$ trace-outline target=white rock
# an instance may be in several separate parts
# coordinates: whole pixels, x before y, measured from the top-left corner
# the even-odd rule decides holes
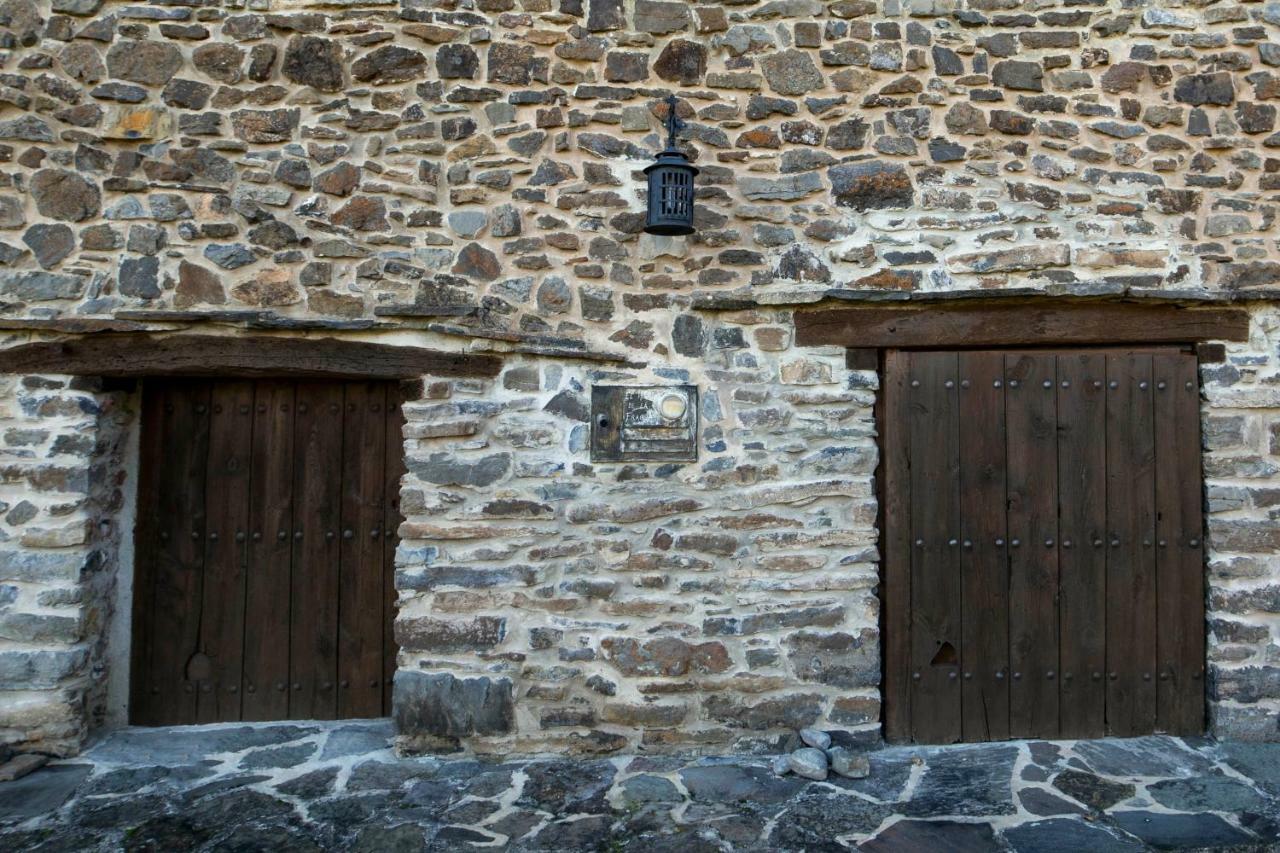
[[[826,753],[816,748],[800,748],[788,756],[788,763],[790,768],[795,774],[805,778],[820,781],[826,780],[828,773],[828,765]]]
[[[806,745],[817,749],[824,750],[828,749],[831,744],[831,736],[825,732],[811,728],[806,728],[799,731],[799,735],[801,739]]]
[[[772,770],[775,775],[782,776],[788,774],[791,770],[789,762],[789,755],[774,755],[771,760],[771,764]]]
[[[866,778],[871,773],[868,756],[857,754],[843,747],[835,747],[827,752],[831,765],[831,769],[838,775],[850,778]]]

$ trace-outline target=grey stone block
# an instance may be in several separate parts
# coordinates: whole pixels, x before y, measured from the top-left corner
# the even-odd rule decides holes
[[[448,673],[431,674],[402,671],[396,673],[393,695],[393,716],[400,735],[427,735],[441,737],[506,734],[514,729],[514,705],[511,679],[478,677],[460,679]]]

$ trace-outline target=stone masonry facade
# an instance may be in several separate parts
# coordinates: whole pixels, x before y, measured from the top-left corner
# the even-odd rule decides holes
[[[844,349],[794,345],[794,312],[861,301],[1131,299],[1240,304],[1251,313],[1251,338],[1202,368],[1207,517],[1210,729],[1225,736],[1280,740],[1280,262],[1275,195],[1280,189],[1280,3],[1116,0],[724,0],[0,0],[0,368],[6,347],[97,332],[332,337],[504,355],[496,380],[422,378],[406,400],[395,703],[403,749],[589,753],[765,748],[782,730],[812,724],[876,734],[881,715],[876,370],[847,368]],[[68,755],[110,719],[107,684],[129,655],[118,647],[118,590],[127,588],[137,391],[88,377],[0,375],[0,741]],[[592,464],[587,447],[593,385],[691,383],[700,390],[697,463]],[[677,94],[682,144],[700,170],[693,237],[644,236],[644,167],[661,145],[666,94]]]

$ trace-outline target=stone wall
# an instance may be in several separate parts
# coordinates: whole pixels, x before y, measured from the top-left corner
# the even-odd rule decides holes
[[[411,746],[445,746],[459,739],[575,749],[739,746],[803,719],[873,729],[879,712],[872,372],[847,370],[840,351],[793,347],[791,311],[816,301],[953,299],[968,296],[1147,298],[1248,303],[1254,337],[1205,370],[1213,716],[1217,731],[1278,738],[1276,498],[1280,411],[1275,299],[1280,273],[1273,195],[1279,187],[1280,4],[1045,0],[333,0],[0,0],[0,327],[0,346],[97,331],[316,333],[510,355],[495,382],[425,380],[423,397],[410,405],[399,635],[405,645],[396,695]],[[703,403],[697,464],[591,465],[584,414],[592,383],[697,383]],[[643,167],[661,144],[662,96],[678,94],[683,144],[700,168],[695,235],[686,239],[643,236]],[[20,676],[36,659],[18,638],[14,687],[73,684],[82,698],[103,626],[84,619],[59,639],[52,677]],[[4,445],[6,515],[25,501],[51,512],[26,472],[79,428],[70,420],[36,446]],[[47,586],[99,599],[67,561],[52,580],[23,579],[3,618],[18,624]],[[12,575],[49,559],[5,520],[0,560]],[[42,390],[8,378],[1,403],[17,437],[34,426],[23,402]],[[65,749],[83,725],[63,715],[60,734],[8,734]],[[113,401],[64,383],[49,396]],[[98,415],[102,460],[117,445]],[[84,542],[51,554],[111,553]]]
[[[120,536],[128,534],[115,524],[132,477],[121,465],[133,416],[126,393],[101,390],[100,383],[63,377],[0,377],[0,562],[0,742],[57,754],[75,754],[105,711],[106,659]]]
[[[396,705],[414,714],[423,703],[444,709],[446,735],[520,733],[526,749],[609,751],[620,747],[744,749],[757,744],[765,731],[822,721],[845,728],[874,727],[879,717],[880,653],[876,589],[874,371],[847,371],[843,352],[797,354],[787,348],[789,314],[771,310],[722,315],[704,333],[714,342],[699,362],[647,371],[513,360],[492,385],[461,388],[406,406],[407,465],[397,583],[402,595],[396,630],[406,668],[453,672],[470,686],[401,670]],[[588,388],[597,382],[692,382],[700,387],[702,465],[590,464],[587,451]],[[485,726],[467,720],[473,690],[486,694],[493,715]],[[501,705],[514,691],[515,711]]]
[[[1271,309],[1255,313],[1250,343],[1229,347],[1230,358],[1226,364],[1202,366],[1201,373],[1205,397],[1202,424],[1206,453],[1204,461],[1208,513],[1209,577],[1208,620],[1210,721],[1212,730],[1224,736],[1263,740],[1280,740],[1280,569],[1280,312]]]

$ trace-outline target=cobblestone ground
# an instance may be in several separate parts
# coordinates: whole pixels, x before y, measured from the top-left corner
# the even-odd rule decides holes
[[[389,723],[283,724],[122,731],[112,735],[77,760],[53,764],[23,779],[0,786],[0,850],[308,850],[394,851],[493,849],[576,851],[816,851],[854,849],[877,851],[1129,851],[1178,849],[1247,851],[1280,849],[1280,745],[1237,744],[1158,737],[1082,742],[1021,742],[936,748],[884,748],[873,751],[869,779],[816,782],[772,775],[765,757],[705,758],[638,757],[488,761],[431,758],[397,759],[388,747]]]

